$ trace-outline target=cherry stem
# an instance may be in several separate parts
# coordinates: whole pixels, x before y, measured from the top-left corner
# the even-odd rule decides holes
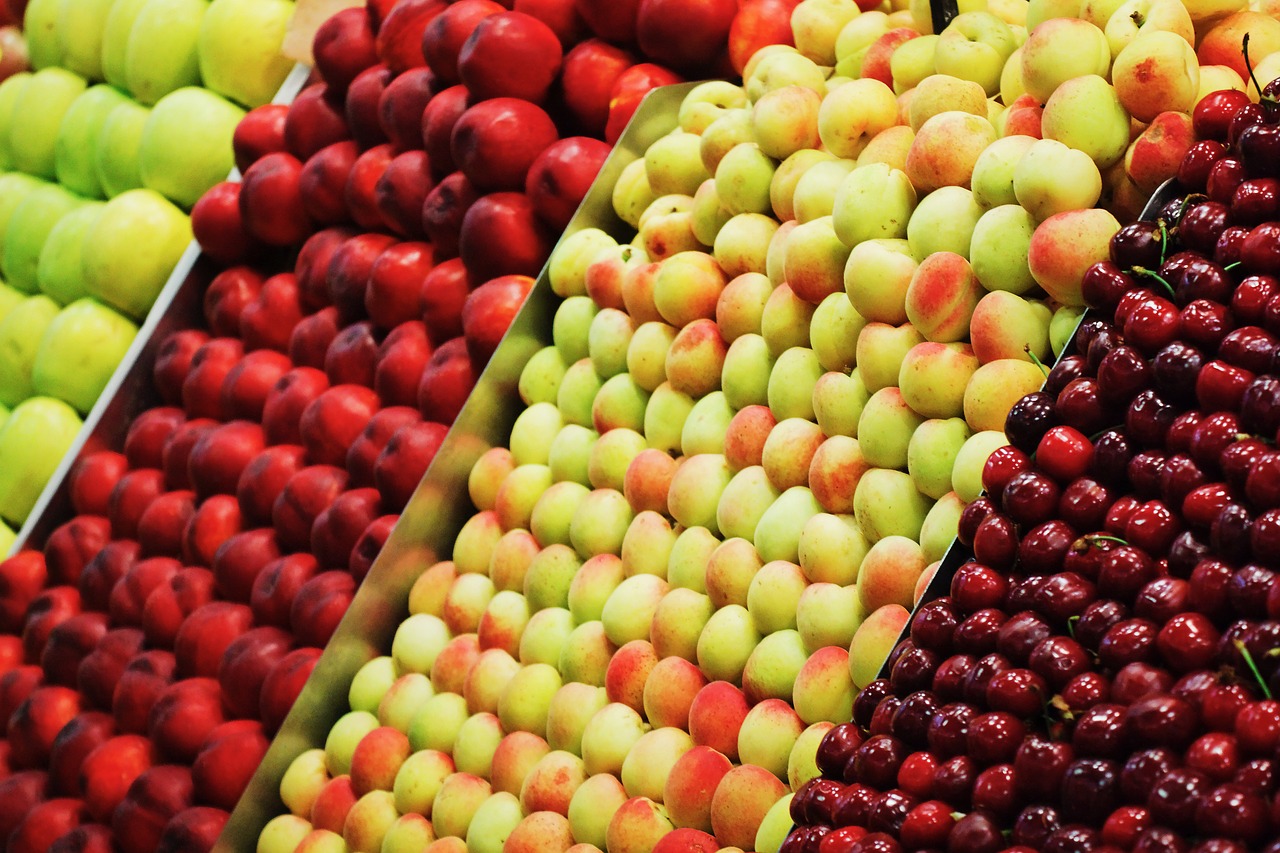
[[[1080,615],[1076,614],[1068,618],[1066,625],[1069,636],[1073,639],[1075,638],[1075,629],[1076,625],[1080,619]]]
[[[1103,534],[1094,534],[1083,537],[1085,541],[1092,545],[1097,545],[1101,542],[1114,542],[1123,545],[1128,545],[1126,540],[1119,537]]]
[[[1224,271],[1229,271],[1241,265],[1243,261],[1237,261],[1231,263],[1224,267]]]
[[[1176,295],[1174,289],[1165,278],[1155,271],[1140,266],[1136,266],[1132,268],[1131,272],[1141,277],[1153,279],[1161,284],[1168,293],[1171,298]]]
[[[1161,237],[1161,250],[1160,259],[1162,263],[1166,259],[1168,239],[1169,234],[1167,225],[1162,217],[1158,221]]]
[[[1035,354],[1031,349],[1029,344],[1024,344],[1024,352],[1026,352],[1032,362],[1041,372],[1046,380],[1049,372],[1044,364]]]
[[[1249,45],[1250,35],[1247,31],[1242,38],[1242,52],[1250,80],[1258,91],[1260,99],[1261,97],[1263,88],[1256,78],[1253,65],[1249,56]]]
[[[1273,698],[1271,693],[1256,664],[1251,654],[1242,640],[1238,639],[1234,640],[1235,647],[1242,657],[1249,668],[1262,691],[1264,698],[1269,700]]]

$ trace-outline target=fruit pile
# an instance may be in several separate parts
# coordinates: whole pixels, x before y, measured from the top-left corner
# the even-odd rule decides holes
[[[290,1],[188,0],[62,3],[57,0],[31,0],[23,12],[33,72],[15,73],[0,84],[0,167],[0,241],[0,421],[7,421],[0,438],[0,553],[7,553],[13,540],[8,524],[21,525],[119,362],[192,235],[185,210],[231,171],[230,138],[243,109],[270,100],[290,66],[278,51],[292,5]]]
[[[1011,444],[992,453],[982,473],[987,495],[966,507],[958,530],[976,558],[957,569],[948,594],[922,606],[886,665],[888,674],[858,694],[851,722],[833,728],[817,750],[822,776],[799,791],[790,806],[799,828],[783,846],[788,851],[1000,850],[1275,851],[1280,824],[1275,763],[1280,742],[1280,658],[1280,585],[1275,576],[1278,396],[1273,357],[1276,352],[1276,161],[1270,152],[1280,80],[1267,84],[1257,105],[1238,90],[1211,93],[1196,107],[1192,122],[1198,138],[1177,167],[1177,194],[1152,221],[1127,225],[1111,239],[1110,258],[1089,268],[1082,291],[1100,319],[1087,319],[1041,391],[1024,397],[1010,412],[1005,429]]]

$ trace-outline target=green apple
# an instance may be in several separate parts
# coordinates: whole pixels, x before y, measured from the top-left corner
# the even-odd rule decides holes
[[[294,7],[292,0],[214,0],[204,17],[199,30],[197,49],[200,73],[205,86],[249,108],[269,103],[294,65],[280,50]]]
[[[26,299],[11,310],[0,324],[0,404],[13,406],[32,396],[34,392],[31,376],[35,355],[44,332],[58,312],[58,305],[46,296],[33,296]]]
[[[102,44],[106,21],[115,0],[61,0],[59,7],[58,43],[62,66],[88,79],[102,79]]]
[[[7,170],[12,166],[8,146],[9,129],[13,120],[17,101],[21,93],[32,76],[31,72],[23,71],[12,75],[0,83],[0,167]]]
[[[181,210],[152,190],[138,189],[125,192],[106,203],[98,220],[86,234],[83,255],[85,286],[90,295],[136,319],[144,317],[192,239],[190,220]]]
[[[50,184],[39,188],[27,195],[14,211],[5,230],[3,253],[0,258],[6,281],[12,286],[27,293],[34,293],[38,290],[37,269],[41,251],[51,230],[61,218],[83,204],[84,200],[57,185]]]
[[[231,141],[236,126],[244,114],[243,110],[220,96],[199,87],[187,87],[168,93],[156,103],[143,128],[139,157],[140,172],[144,186],[156,191],[182,206],[189,208],[213,185],[225,179],[235,165]]]
[[[114,0],[103,27],[101,64],[104,80],[120,89],[127,89],[126,60],[129,37],[135,20],[141,10],[149,0]]]
[[[125,74],[128,90],[142,103],[152,105],[167,93],[186,86],[198,86],[201,82],[197,47],[200,28],[209,4],[206,0],[147,0],[135,17],[129,35],[125,58]]]
[[[21,121],[9,124],[7,136],[10,158],[15,169],[50,180],[55,178],[55,144],[63,117],[88,84],[83,78],[62,68],[46,68],[33,74],[15,100],[14,115],[23,117]]]
[[[67,404],[51,398],[34,397],[16,406],[0,430],[0,516],[15,527],[25,521],[44,487],[75,440],[82,423],[75,411]]]
[[[59,65],[62,61],[61,48],[58,33],[61,24],[60,13],[61,0],[30,0],[23,15],[23,34],[26,36],[29,62],[32,68],[41,69]]]
[[[140,169],[140,151],[143,129],[150,113],[150,109],[132,100],[127,100],[114,108],[104,121],[94,154],[94,170],[106,197],[113,197],[131,189],[143,187]]]
[[[82,261],[82,249],[85,235],[97,220],[103,208],[103,203],[94,201],[86,203],[63,216],[48,234],[40,253],[36,274],[38,290],[62,305],[67,305],[87,294],[84,283]]]
[[[4,237],[14,212],[30,193],[40,188],[49,186],[48,182],[20,172],[7,172],[0,175],[0,257],[3,253]]]
[[[68,305],[48,325],[36,351],[32,371],[32,383],[37,393],[58,398],[73,405],[80,413],[88,413],[133,341],[138,327],[125,317],[90,298],[82,298]]]
[[[101,84],[90,88],[77,97],[65,114],[54,147],[55,171],[58,181],[70,190],[90,198],[100,198],[104,196],[102,183],[95,165],[97,148],[107,119],[117,107],[128,101],[128,97],[112,86]]]

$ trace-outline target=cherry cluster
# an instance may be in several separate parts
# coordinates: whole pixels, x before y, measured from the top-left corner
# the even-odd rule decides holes
[[[889,676],[871,683],[855,700],[852,721],[832,728],[817,751],[822,776],[803,785],[790,805],[797,824],[784,853],[893,853],[897,851],[1113,851],[1280,852],[1280,701],[1280,518],[1280,180],[1279,80],[1256,106],[1241,92],[1218,92],[1201,101],[1193,118],[1199,137],[1178,170],[1178,197],[1163,205],[1156,220],[1129,224],[1112,238],[1110,259],[1091,267],[1081,285],[1092,310],[1041,390],[1018,401],[1005,422],[1010,445],[991,454],[982,475],[986,495],[965,508],[958,536],[975,558],[956,569],[948,595],[921,605],[885,666]]]

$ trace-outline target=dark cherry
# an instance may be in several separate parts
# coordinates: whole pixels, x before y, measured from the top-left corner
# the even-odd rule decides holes
[[[1211,201],[1227,205],[1232,202],[1236,190],[1246,177],[1244,164],[1238,157],[1224,156],[1217,160],[1210,168],[1206,178],[1205,193]],[[1179,235],[1185,245],[1198,250],[1204,251],[1186,239],[1186,236],[1180,228]],[[1193,208],[1188,210],[1188,217],[1191,213]],[[1234,215],[1234,210],[1229,211]]]
[[[853,753],[864,739],[856,724],[848,721],[836,725],[823,736],[816,752],[815,760],[819,770],[829,778],[837,778]]]
[[[871,807],[879,796],[879,792],[875,788],[851,781],[837,796],[834,806],[834,826],[839,827],[857,826],[865,831],[865,823]]]
[[[1262,123],[1267,119],[1262,105],[1255,103],[1249,103],[1239,108],[1232,117],[1228,129],[1227,144],[1234,146],[1239,139],[1244,130]]]
[[[1202,297],[1191,301],[1182,308],[1180,315],[1182,336],[1186,341],[1207,351],[1211,351],[1217,348],[1222,340],[1235,326],[1235,321],[1225,303],[1231,285],[1223,273],[1225,283],[1220,298],[1221,302]]]
[[[1234,571],[1229,564],[1210,558],[1199,562],[1188,579],[1189,590],[1188,597],[1190,607],[1214,620],[1225,618],[1229,612],[1228,590]]]
[[[1017,552],[1019,537],[1014,521],[1008,515],[992,513],[976,529],[972,546],[976,559],[998,571],[1007,571],[1012,568]]]
[[[1006,847],[1003,835],[996,821],[985,813],[976,811],[968,814],[958,820],[952,829],[947,844],[947,851],[966,851],[966,853],[997,853]]]
[[[1236,147],[1248,173],[1257,176],[1267,175],[1274,176],[1280,168],[1273,160],[1280,148],[1280,129],[1273,125],[1274,118],[1268,116],[1269,121],[1244,129],[1237,138]],[[1269,108],[1263,104],[1263,112]]]
[[[912,618],[910,632],[912,640],[917,647],[928,650],[940,655],[949,654],[953,634],[960,620],[955,607],[948,596],[922,605]]]
[[[874,833],[884,833],[895,834],[899,831],[906,816],[918,803],[917,799],[906,792],[896,789],[891,789],[883,794],[872,807],[868,816],[867,829]]]
[[[1176,301],[1179,305],[1188,306],[1192,303],[1201,300],[1207,300],[1218,305],[1225,311],[1225,303],[1229,300],[1234,284],[1229,274],[1220,264],[1206,259],[1188,265],[1176,290]],[[1201,335],[1193,329],[1194,321],[1189,325],[1185,306],[1182,315],[1182,327],[1184,336],[1199,344]]]
[[[1096,651],[1106,633],[1115,625],[1126,619],[1129,614],[1127,607],[1113,600],[1100,599],[1087,606],[1076,623],[1073,637],[1087,649]]]
[[[1026,732],[1025,726],[1019,718],[1007,712],[994,711],[976,716],[969,724],[966,741],[969,755],[978,763],[985,766],[1011,761]]]
[[[1125,416],[1125,428],[1136,446],[1145,448],[1164,447],[1166,435],[1178,411],[1173,404],[1167,401],[1156,390],[1148,389],[1139,393],[1128,407]]]
[[[1248,704],[1238,712],[1235,722],[1234,732],[1240,747],[1246,755],[1265,756],[1272,755],[1280,744],[1280,700],[1266,699]]]
[[[1252,518],[1248,510],[1238,504],[1231,503],[1224,506],[1211,526],[1210,535],[1210,544],[1215,553],[1232,562],[1240,562],[1249,558],[1251,554],[1251,538]]]
[[[1046,377],[1044,390],[1055,397],[1071,380],[1087,375],[1087,364],[1085,358],[1079,355],[1064,353],[1049,371],[1049,375]]]
[[[994,504],[984,495],[967,504],[962,511],[957,526],[957,537],[964,546],[971,547],[977,527],[987,516],[996,511]]]
[[[997,651],[1012,662],[1023,666],[1028,660],[1032,649],[1043,640],[1052,635],[1053,631],[1048,622],[1032,611],[1024,611],[1012,615],[999,628],[996,646]]]
[[[1058,516],[1064,523],[1077,530],[1090,530],[1099,528],[1105,519],[1106,513],[1114,499],[1114,495],[1106,486],[1094,479],[1082,477],[1071,482],[1063,489],[1058,508]]]
[[[1185,748],[1194,737],[1199,720],[1196,710],[1191,703],[1171,693],[1146,695],[1128,706],[1127,715],[1128,726],[1136,742],[1148,747],[1162,746],[1177,750]]]
[[[1122,267],[1110,260],[1095,262],[1085,272],[1081,280],[1081,294],[1087,306],[1108,313],[1113,312],[1123,295],[1137,286],[1136,278],[1123,270],[1133,267]],[[1142,265],[1150,268],[1159,267],[1159,259],[1148,265]]]
[[[1192,192],[1203,192],[1206,186],[1210,170],[1214,164],[1224,156],[1228,147],[1216,138],[1210,138],[1201,140],[1193,144],[1179,165],[1177,176],[1179,184],[1186,190]]]
[[[1251,552],[1255,561],[1274,567],[1280,564],[1280,509],[1268,509],[1255,518],[1250,534]]]
[[[979,562],[973,561],[963,565],[955,571],[950,588],[950,596],[953,604],[963,613],[972,613],[981,609],[998,607],[1003,601],[1008,591],[1008,580],[1004,575]]]
[[[1166,436],[1166,448],[1173,453],[1188,453],[1195,430],[1203,418],[1202,412],[1193,409],[1180,414],[1174,419]]]
[[[1120,775],[1121,794],[1127,802],[1144,802],[1156,781],[1175,768],[1181,766],[1181,760],[1177,754],[1166,748],[1154,748],[1134,752],[1127,757]]]
[[[933,716],[939,708],[939,702],[932,693],[925,689],[912,693],[904,698],[894,714],[891,723],[891,733],[911,748],[924,748],[927,743],[927,732]]]
[[[1135,615],[1161,625],[1177,615],[1184,613],[1191,606],[1189,601],[1191,586],[1188,581],[1173,576],[1162,576],[1154,578],[1144,585],[1135,596],[1133,610]]]
[[[956,819],[953,815],[953,809],[950,805],[939,800],[928,800],[916,806],[906,817],[899,832],[899,837],[903,845],[911,850],[944,849]]]
[[[1170,507],[1180,507],[1188,494],[1195,489],[1205,484],[1207,479],[1201,469],[1190,456],[1184,453],[1176,453],[1167,458],[1160,474],[1159,493],[1161,500]]]
[[[1146,357],[1133,346],[1122,345],[1113,349],[1103,358],[1098,367],[1097,378],[1099,395],[1104,403],[1113,406],[1125,405],[1140,391],[1149,386],[1153,380]]]
[[[1126,747],[1128,735],[1124,705],[1112,701],[1092,706],[1079,715],[1071,735],[1071,744],[1075,754],[1084,757],[1121,757]]]
[[[896,694],[902,695],[927,688],[932,684],[934,673],[940,661],[939,655],[930,650],[913,646],[898,657],[891,667],[890,681]]]
[[[1150,554],[1162,557],[1168,553],[1174,539],[1181,530],[1181,524],[1177,517],[1163,501],[1151,500],[1145,502],[1131,514],[1126,525],[1124,538],[1138,548]]]
[[[1190,844],[1185,837],[1177,832],[1162,826],[1151,826],[1139,833],[1131,848],[1131,853],[1188,853]]]
[[[1075,677],[1088,670],[1091,664],[1090,656],[1080,643],[1070,637],[1054,636],[1045,639],[1033,649],[1027,665],[1042,677],[1053,690],[1061,690]]]
[[[1124,226],[1111,237],[1109,248],[1111,261],[1120,268],[1126,269],[1135,267],[1156,268],[1163,261],[1168,234],[1158,223],[1149,221],[1137,221]]]
[[[1257,434],[1273,435],[1280,427],[1280,378],[1273,374],[1256,376],[1245,390],[1240,403],[1240,424],[1245,431]]]
[[[846,773],[846,781],[858,783],[882,790],[892,788],[896,781],[898,770],[908,751],[902,742],[890,735],[873,735],[861,744],[855,752],[851,760],[852,778]]]
[[[1255,758],[1242,763],[1237,770],[1231,781],[1243,789],[1265,794],[1275,791],[1280,781],[1280,774],[1274,761],[1269,759]]]
[[[1231,501],[1230,492],[1223,483],[1211,483],[1192,490],[1182,501],[1181,510],[1183,519],[1194,529],[1201,532],[1207,531],[1224,506]]]
[[[1230,211],[1226,204],[1216,201],[1209,200],[1189,205],[1178,225],[1178,236],[1184,249],[1193,251],[1205,256],[1212,255],[1219,235],[1230,223]],[[1213,178],[1211,169],[1209,179]]]
[[[1084,710],[1108,699],[1110,691],[1110,682],[1100,673],[1091,671],[1082,673],[1071,680],[1062,690],[1059,695],[1062,703],[1071,714],[1077,715]]]
[[[971,805],[972,789],[980,768],[976,764],[973,758],[966,754],[958,754],[940,763],[935,773],[933,789],[936,797],[948,803],[958,810],[967,811]]]
[[[1169,574],[1178,578],[1187,578],[1199,562],[1210,554],[1209,545],[1193,530],[1183,530],[1175,539],[1169,550],[1167,560],[1167,566]],[[1186,500],[1183,504],[1184,519],[1185,515]]]
[[[1096,586],[1090,579],[1074,571],[1063,571],[1047,577],[1037,591],[1033,598],[1032,605],[1036,612],[1042,615],[1056,627],[1065,628],[1070,620],[1083,612],[1096,597]]]
[[[1055,411],[1055,396],[1047,392],[1040,391],[1026,394],[1011,406],[1005,422],[1005,433],[1011,445],[1028,454],[1034,452],[1044,433],[1058,423],[1058,417]]]
[[[1232,780],[1240,766],[1240,752],[1235,735],[1221,732],[1209,732],[1195,739],[1186,750],[1186,766],[1205,774],[1210,781],[1220,784]]]
[[[965,678],[976,660],[972,655],[952,655],[940,664],[934,675],[932,689],[940,701],[947,702],[957,701],[963,698]]]
[[[1176,671],[1183,672],[1208,666],[1214,661],[1220,636],[1210,619],[1202,613],[1178,613],[1170,618],[1161,628],[1157,638],[1157,647],[1167,664]]]
[[[1156,632],[1156,627],[1148,620],[1133,618],[1115,624],[1106,632],[1098,646],[1098,656],[1101,663],[1114,671],[1127,664],[1137,661],[1148,661],[1153,657]]]
[[[1119,779],[1121,768],[1117,762],[1106,758],[1077,758],[1067,769],[1063,777],[1060,798],[1063,819],[1079,822],[1096,821],[1102,815],[1110,814],[1120,803]]]
[[[1013,764],[997,764],[983,770],[975,780],[972,796],[973,808],[993,815],[1006,821],[1016,814],[1021,805],[1016,786]]]
[[[1035,804],[1024,807],[1014,822],[1010,834],[1010,842],[1039,850],[1052,833],[1061,826],[1061,818],[1056,809],[1047,805]],[[1056,797],[1057,792],[1056,787],[1051,794]]]
[[[883,699],[873,712],[868,730],[868,735],[886,735],[891,734],[893,717],[902,700],[896,695]]]
[[[1127,486],[1126,472],[1128,461],[1136,451],[1126,434],[1121,429],[1108,429],[1094,440],[1094,459],[1091,474],[1095,480],[1109,487]],[[1088,529],[1090,525],[1078,524],[1079,529]]]
[[[1155,781],[1146,798],[1146,804],[1154,822],[1180,832],[1190,832],[1194,828],[1197,803],[1210,791],[1210,784],[1203,774],[1183,768],[1173,768]]]
[[[1195,402],[1195,381],[1206,359],[1198,348],[1181,341],[1176,341],[1163,348],[1154,357],[1152,363],[1153,384],[1156,390],[1173,402],[1185,404]]]
[[[927,735],[928,748],[942,760],[964,754],[969,723],[978,713],[970,703],[953,702],[939,708],[935,713],[930,723]]]
[[[1213,253],[1213,261],[1223,267],[1230,267],[1240,261],[1242,247],[1244,238],[1247,234],[1249,229],[1243,226],[1235,225],[1230,225],[1221,232]]]
[[[1038,525],[1027,532],[1021,539],[1018,549],[1018,562],[1023,571],[1029,572],[1039,575],[1047,575],[1061,571],[1067,554],[1072,545],[1078,538],[1075,530],[1063,520],[1053,519]]]
[[[1181,320],[1178,308],[1172,301],[1159,296],[1152,295],[1139,302],[1128,314],[1123,323],[1124,340],[1144,354],[1153,355],[1160,349],[1179,337],[1181,330]],[[1092,345],[1089,352],[1091,357],[1093,350]],[[1096,363],[1100,366],[1101,357]]]
[[[991,680],[997,673],[1011,668],[1010,662],[1005,658],[997,653],[990,653],[978,659],[966,677],[965,690],[965,701],[979,706],[985,703],[987,689]]]
[[[1111,813],[1102,825],[1101,832],[1103,842],[1123,850],[1132,847],[1140,833],[1150,826],[1150,816],[1145,807],[1133,805],[1123,805]]]
[[[1218,463],[1227,485],[1234,490],[1243,491],[1247,484],[1247,478],[1260,459],[1270,452],[1270,447],[1263,441],[1257,438],[1247,438],[1233,441],[1225,445],[1220,452]]]
[[[1238,419],[1233,412],[1215,412],[1205,416],[1196,427],[1188,452],[1199,467],[1208,474],[1218,470],[1222,453],[1225,449],[1239,440],[1240,428]]]
[[[900,767],[897,782],[899,788],[920,800],[932,797],[933,779],[939,760],[932,752],[921,750],[907,756]]]
[[[1280,343],[1271,333],[1256,325],[1239,326],[1226,335],[1219,346],[1218,357],[1232,365],[1244,368],[1255,373],[1268,372],[1272,367],[1274,358]]]
[[[1080,824],[1071,824],[1055,830],[1046,840],[1042,853],[1090,853],[1101,846],[1101,840],[1097,831],[1090,827]]]
[[[1233,292],[1231,298],[1231,309],[1238,322],[1256,324],[1261,322],[1268,302],[1280,290],[1280,286],[1274,277],[1263,275],[1251,275],[1242,279]]]
[[[1276,575],[1273,570],[1257,563],[1249,563],[1235,571],[1227,587],[1228,601],[1236,615],[1246,618],[1263,619],[1267,617],[1267,597],[1271,589],[1276,583]]]
[[[1244,481],[1245,495],[1253,506],[1260,510],[1274,508],[1280,505],[1280,483],[1275,476],[1280,473],[1280,451],[1269,450],[1257,455]]]
[[[1213,411],[1233,411],[1238,410],[1246,388],[1254,378],[1253,372],[1229,364],[1219,359],[1214,359],[1205,364],[1196,380],[1196,397],[1202,409]]]
[[[1270,827],[1267,803],[1263,796],[1227,783],[1214,789],[1201,799],[1196,808],[1195,825],[1198,831],[1205,836],[1230,839],[1247,844],[1256,844],[1264,839]]]
[[[859,727],[865,730],[869,727],[873,713],[882,700],[893,695],[893,691],[888,679],[877,679],[860,690],[855,698],[853,706],[853,722]]]
[[[1274,275],[1280,271],[1280,222],[1266,222],[1254,227],[1243,240],[1240,252],[1243,269],[1251,274]]]
[[[982,656],[995,651],[999,629],[1008,617],[1003,611],[993,608],[985,608],[969,615],[958,625],[953,635],[953,647],[958,653]]]
[[[1090,377],[1081,377],[1070,382],[1057,397],[1055,409],[1062,423],[1075,428],[1085,435],[1093,435],[1107,427],[1115,425],[1119,418],[1116,410],[1109,407],[1103,402],[1099,394],[1097,380]]]
[[[1241,182],[1235,189],[1230,203],[1232,220],[1240,225],[1251,226],[1275,218],[1280,200],[1280,182],[1273,178],[1253,178]]]
[[[1005,487],[1014,476],[1028,469],[1031,463],[1029,454],[1035,450],[1034,446],[1025,451],[1012,445],[1005,445],[992,450],[984,464],[982,474],[982,485],[987,494],[998,496],[1002,493]]]
[[[1162,478],[1168,454],[1162,449],[1150,449],[1137,454],[1130,460],[1127,472],[1129,480],[1137,497],[1144,500],[1154,498],[1161,493]],[[1119,532],[1124,537],[1125,532],[1122,528]],[[1128,515],[1124,523],[1127,528]]]
[[[1219,90],[1211,93],[1197,102],[1192,114],[1193,128],[1197,138],[1226,142],[1231,122],[1237,111],[1251,102],[1247,94],[1237,90]]]
[[[1112,685],[1112,700],[1123,705],[1129,705],[1144,697],[1155,694],[1169,692],[1174,684],[1174,677],[1166,670],[1148,663],[1136,662],[1126,665],[1116,672]]]
[[[1063,775],[1075,756],[1071,744],[1060,740],[1052,740],[1034,733],[1027,736],[1017,749],[1013,763],[1016,781],[1022,795],[1029,801],[1042,801],[1056,799]]]
[[[1010,669],[996,674],[988,684],[987,697],[987,707],[999,711],[1007,711],[1020,717],[1030,717],[1043,711],[1045,704],[1050,697],[1048,685],[1044,678],[1030,669]]]

